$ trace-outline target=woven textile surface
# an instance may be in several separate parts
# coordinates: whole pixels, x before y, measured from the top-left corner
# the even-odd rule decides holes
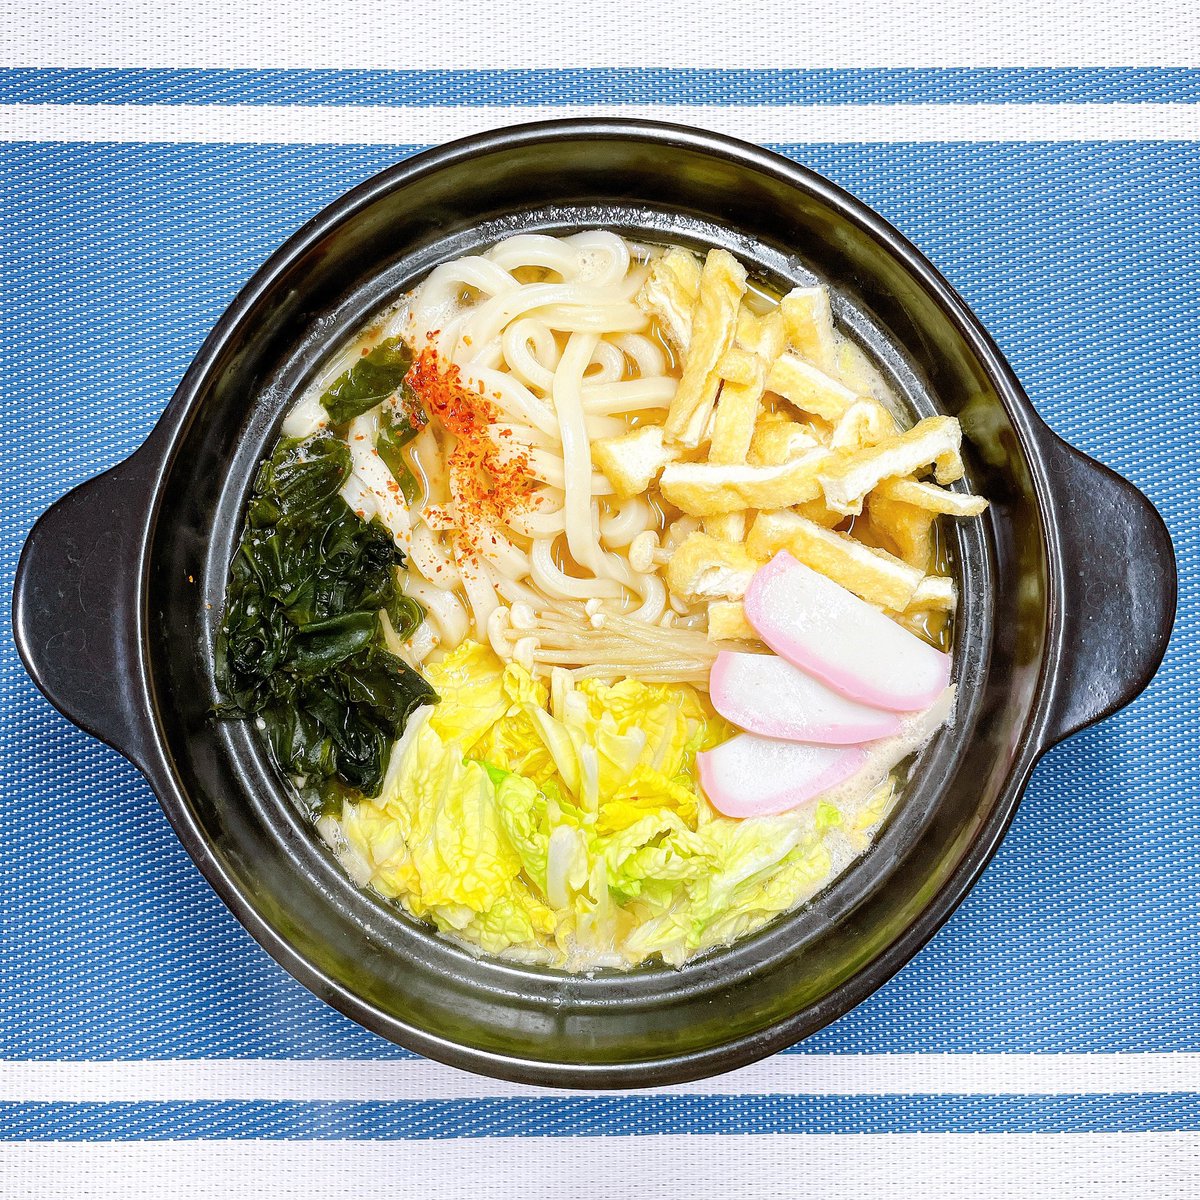
[[[349,1195],[390,1180],[393,1194],[563,1195],[617,1181],[651,1195],[684,1195],[671,1163],[692,1162],[700,1194],[876,1196],[884,1160],[947,1195],[1054,1195],[1197,1194],[1200,1109],[1200,633],[1199,402],[1200,140],[1148,136],[1136,112],[1106,136],[1062,136],[1065,111],[1162,105],[1174,131],[1200,100],[1200,68],[764,68],[362,69],[43,66],[0,69],[0,191],[4,195],[0,574],[5,630],[16,558],[32,522],[56,497],[132,452],[147,435],[205,335],[248,276],[288,234],[347,188],[454,130],[461,111],[592,108],[712,109],[714,127],[727,127],[731,108],[751,137],[831,178],[888,217],[934,261],[992,332],[1043,417],[1066,439],[1135,482],[1166,517],[1179,559],[1178,625],[1159,675],[1134,705],[1054,749],[1038,767],[1007,840],[966,902],[912,963],[857,1010],[745,1078],[654,1093],[574,1095],[497,1085],[426,1063],[359,1028],[304,990],[250,939],[192,866],[136,769],[60,717],[27,679],[8,635],[0,643],[3,932],[0,987],[0,1194],[55,1195],[54,1180],[79,1179],[79,1195],[152,1194],[164,1178],[242,1181],[211,1194]],[[897,109],[898,136],[798,138],[800,105],[827,131],[838,107]],[[1044,139],[999,124],[972,135],[971,112],[1008,106],[1047,111]],[[305,1147],[259,1176],[239,1144]],[[258,140],[244,132],[256,107],[292,133]],[[78,113],[99,108],[103,136],[81,137]],[[397,109],[417,111],[408,139],[392,141]],[[348,122],[345,142],[330,135],[329,112]],[[795,1175],[805,1154],[820,1185]],[[109,1192],[123,1171],[140,1184]]]

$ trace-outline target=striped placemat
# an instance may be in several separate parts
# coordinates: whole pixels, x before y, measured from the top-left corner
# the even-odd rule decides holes
[[[90,4],[0,5],[8,65],[0,69],[0,151],[4,444],[0,459],[0,602],[7,605],[18,550],[35,517],[62,492],[130,453],[144,438],[209,328],[254,268],[298,225],[347,188],[417,149],[487,127],[574,113],[641,115],[726,131],[781,150],[861,196],[923,248],[986,322],[1052,427],[1141,486],[1165,514],[1180,556],[1178,630],[1156,683],[1133,707],[1053,751],[1038,769],[1006,843],[967,903],[910,966],[858,1010],[791,1051],[723,1078],[647,1093],[544,1092],[457,1073],[380,1041],[317,1001],[252,943],[192,867],[136,770],[57,716],[26,679],[9,640],[0,644],[3,930],[0,959],[0,1194],[18,1197],[471,1196],[820,1197],[1181,1197],[1200,1194],[1200,612],[1196,365],[1200,358],[1200,25],[1175,6],[911,3],[692,5],[634,0],[614,9],[548,0],[536,8],[467,0],[446,9],[333,1]]]

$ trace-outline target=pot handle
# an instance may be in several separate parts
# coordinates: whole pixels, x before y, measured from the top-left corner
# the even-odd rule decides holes
[[[52,505],[36,522],[24,545],[15,577],[12,617],[16,645],[28,673],[47,699],[66,717],[141,765],[149,741],[150,719],[140,675],[139,599],[140,541],[144,535],[151,474],[141,453],[79,486]]]
[[[1046,464],[1055,489],[1054,512],[1062,552],[1058,592],[1062,601],[1055,618],[1059,633],[1051,664],[1053,684],[1044,740],[1048,747],[1128,704],[1146,688],[1163,658],[1171,634],[1176,606],[1177,574],[1174,550],[1164,521],[1147,497],[1125,478],[1054,436]]]

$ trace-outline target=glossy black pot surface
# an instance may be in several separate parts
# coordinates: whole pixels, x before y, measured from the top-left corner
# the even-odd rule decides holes
[[[1165,651],[1175,605],[1175,559],[1162,519],[1135,487],[1059,440],[1037,417],[998,350],[954,291],[904,237],[846,193],[789,160],[713,134],[629,121],[578,121],[526,126],[469,139],[410,159],[353,190],[299,231],[255,275],[208,338],[148,441],[132,458],[60,499],[34,526],[19,566],[13,613],[18,646],[34,681],[64,714],[129,757],[146,775],[179,837],[218,893],[266,950],[317,994],[373,1031],[424,1054],[475,1071],[527,1082],[596,1087],[679,1082],[740,1066],[811,1034],[877,989],[925,943],[963,897],[1003,837],[1037,758],[1059,739],[1126,704],[1146,685]],[[751,938],[687,966],[580,977],[473,957],[350,882],[299,815],[246,725],[213,720],[212,642],[251,475],[294,395],[331,347],[441,261],[483,248],[515,230],[563,231],[605,226],[650,241],[726,247],[778,289],[819,279],[832,289],[837,322],[869,351],[916,416],[941,411],[961,418],[970,488],[992,500],[987,516],[947,531],[963,595],[956,630],[957,720],[919,758],[903,802],[867,853],[809,905]]]

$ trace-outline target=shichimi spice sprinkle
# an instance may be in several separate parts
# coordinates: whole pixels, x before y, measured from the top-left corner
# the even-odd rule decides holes
[[[502,418],[493,402],[463,381],[458,365],[452,363],[443,367],[433,346],[427,346],[417,355],[406,381],[432,419],[436,419],[456,440],[448,461],[452,495],[458,510],[460,527],[466,532],[485,526],[504,525],[513,514],[529,507],[535,481],[530,477],[528,454],[514,447],[499,448],[489,428]]]

